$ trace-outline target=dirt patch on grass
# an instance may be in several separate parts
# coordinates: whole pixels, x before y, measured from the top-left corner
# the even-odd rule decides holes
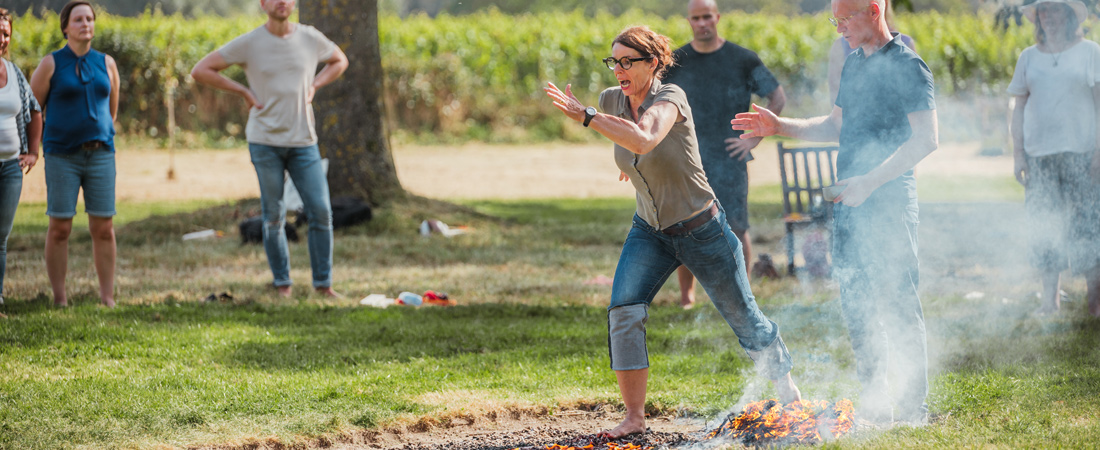
[[[634,197],[630,183],[618,181],[619,171],[614,164],[610,143],[591,144],[558,144],[502,145],[468,144],[460,146],[397,146],[393,151],[399,177],[407,190],[415,194],[437,199],[482,199]],[[178,150],[172,154],[167,151],[143,148],[121,148],[117,155],[117,200],[122,201],[141,201],[203,199],[235,199],[259,196],[257,180],[247,149],[215,150]],[[1011,176],[1012,156],[987,157],[978,155],[978,144],[945,144],[917,167],[918,174],[957,176]],[[754,153],[756,159],[749,164],[750,183],[758,186],[780,184],[775,142],[767,139]],[[43,161],[24,179],[23,202],[44,202],[46,198]],[[167,178],[170,169],[175,178]]]
[[[377,430],[357,431],[288,444],[274,438],[254,438],[235,443],[190,447],[197,449],[272,449],[305,448],[413,450],[469,450],[531,448],[542,449],[551,444],[573,441],[590,441],[600,431],[612,428],[622,419],[622,413],[608,404],[594,404],[565,409],[553,410],[543,407],[523,407],[513,406],[472,414],[461,412],[445,414],[437,418],[424,417],[404,424],[393,425]],[[643,437],[634,436],[619,442],[643,443],[661,448],[681,443],[702,440],[705,425],[703,421],[662,415],[651,418],[647,422],[650,432]]]

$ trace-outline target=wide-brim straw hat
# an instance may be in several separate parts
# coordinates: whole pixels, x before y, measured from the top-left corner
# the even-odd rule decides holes
[[[1021,10],[1025,17],[1033,23],[1036,23],[1036,18],[1038,5],[1045,3],[1056,3],[1065,4],[1071,7],[1075,14],[1079,24],[1084,23],[1088,18],[1088,8],[1083,2],[1075,0],[1038,0],[1031,4],[1023,6]]]

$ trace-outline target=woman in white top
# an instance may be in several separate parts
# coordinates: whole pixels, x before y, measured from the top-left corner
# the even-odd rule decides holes
[[[1068,267],[1087,278],[1089,313],[1100,317],[1100,152],[1096,151],[1100,143],[1100,44],[1084,39],[1079,25],[1089,16],[1083,2],[1068,0],[1039,0],[1023,9],[1024,15],[1035,24],[1036,45],[1027,48],[1020,55],[1008,93],[1015,97],[1012,125],[1016,179],[1025,186],[1026,204],[1032,237],[1032,263],[1040,270],[1042,279],[1042,306],[1036,312],[1044,315],[1060,308],[1060,272]]]
[[[3,304],[3,284],[6,265],[7,244],[21,192],[24,170],[28,172],[37,162],[42,130],[41,110],[26,79],[20,69],[7,59],[12,32],[12,17],[7,9],[0,8],[0,57],[0,88],[0,304]]]

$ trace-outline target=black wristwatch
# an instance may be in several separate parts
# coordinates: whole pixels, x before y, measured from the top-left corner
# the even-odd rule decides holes
[[[590,123],[597,114],[598,113],[595,107],[590,106],[585,109],[585,117],[583,123],[584,127],[588,127]]]

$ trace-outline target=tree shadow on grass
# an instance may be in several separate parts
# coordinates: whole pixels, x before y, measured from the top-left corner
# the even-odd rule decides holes
[[[450,359],[469,354],[489,356],[503,353],[521,355],[521,360],[546,362],[587,352],[599,347],[604,334],[602,325],[605,319],[593,308],[574,307],[556,308],[519,305],[477,305],[446,308],[412,308],[321,310],[306,315],[290,312],[293,317],[276,317],[256,323],[271,332],[274,338],[243,343],[222,357],[229,363],[270,370],[306,370],[317,367],[358,366],[381,362],[405,363],[417,358]]]
[[[403,363],[423,359],[449,360],[469,356],[535,364],[549,364],[581,355],[602,360],[606,359],[606,310],[601,307],[570,306],[560,307],[496,304],[450,307],[343,308],[307,306],[285,307],[207,303],[171,303],[102,309],[85,303],[63,310],[50,309],[41,301],[15,303],[7,309],[12,318],[4,332],[0,332],[0,345],[18,346],[24,352],[34,352],[49,348],[73,348],[77,354],[96,349],[114,357],[145,357],[171,349],[179,358],[215,362],[223,366],[270,371],[348,370],[380,363]],[[654,326],[649,351],[658,353],[705,354],[716,351],[737,350],[735,339],[715,313],[701,318],[691,313],[669,310],[656,312],[655,323],[684,325],[674,333]],[[719,331],[724,338],[715,339],[688,329],[701,322]]]

